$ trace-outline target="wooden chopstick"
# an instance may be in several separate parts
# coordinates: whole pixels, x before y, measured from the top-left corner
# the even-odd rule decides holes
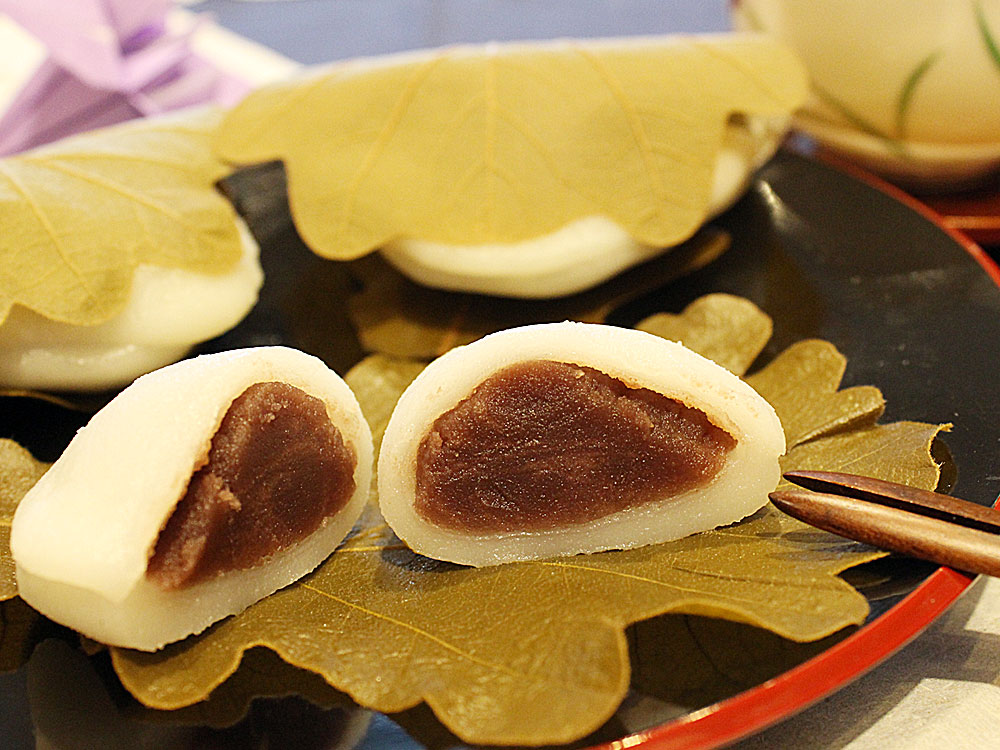
[[[802,487],[819,492],[826,492],[897,508],[925,516],[949,521],[967,527],[1000,534],[1000,513],[996,510],[950,496],[883,480],[851,474],[835,472],[799,470],[784,473],[784,478]]]
[[[946,495],[870,478],[832,472],[795,471],[786,473],[784,478],[807,489],[776,490],[769,496],[777,508],[806,523],[851,539],[969,572],[1000,576],[1000,512]]]

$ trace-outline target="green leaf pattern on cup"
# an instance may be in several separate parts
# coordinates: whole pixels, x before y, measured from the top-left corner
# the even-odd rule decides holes
[[[835,111],[852,126],[858,130],[882,141],[886,147],[897,155],[905,158],[907,154],[906,135],[908,113],[919,84],[942,56],[942,50],[935,50],[928,54],[917,64],[906,78],[899,92],[896,103],[893,132],[888,132],[858,114],[828,91],[819,86],[814,82],[812,87],[818,98]]]
[[[814,81],[812,85],[812,89],[817,98],[834,111],[852,127],[883,142],[886,147],[898,156],[906,157],[906,146],[899,138],[891,134],[857,113],[850,107],[830,92],[819,85]]]
[[[897,100],[895,130],[896,137],[900,139],[906,139],[906,117],[915,92],[919,83],[938,60],[942,53],[940,49],[927,55],[913,70],[907,78],[900,92]]]
[[[1000,70],[1000,46],[991,31],[989,27],[981,1],[975,2],[975,11],[977,24],[986,50],[996,67]]]

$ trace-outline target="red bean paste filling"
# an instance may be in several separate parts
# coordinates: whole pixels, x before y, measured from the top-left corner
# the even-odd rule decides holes
[[[178,589],[228,571],[249,568],[310,535],[349,501],[355,489],[354,472],[357,457],[330,420],[323,402],[295,387],[277,381],[254,384],[233,401],[212,440],[206,464],[193,474],[186,492],[161,531],[147,569],[147,576],[163,589]]]
[[[631,388],[621,381],[589,367],[542,360],[515,364],[488,377],[464,400],[437,419],[418,447],[415,508],[421,517],[438,527],[473,533],[536,531],[584,523],[708,484],[719,471],[736,442],[728,432],[713,424],[703,412],[645,388]]]

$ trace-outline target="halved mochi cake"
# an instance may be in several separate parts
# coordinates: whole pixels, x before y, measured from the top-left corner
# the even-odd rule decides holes
[[[761,508],[779,479],[778,459],[785,447],[781,424],[770,405],[737,376],[681,345],[643,332],[609,326],[564,322],[505,330],[451,351],[429,365],[404,392],[387,426],[378,465],[380,509],[393,530],[416,552],[439,559],[478,566],[645,545],[670,540],[737,521]]]
[[[102,643],[152,651],[199,631],[307,574],[332,552],[355,523],[370,492],[372,437],[354,396],[342,379],[317,358],[284,347],[264,347],[213,354],[186,360],[141,377],[93,417],[17,507],[10,541],[21,598],[44,614]]]

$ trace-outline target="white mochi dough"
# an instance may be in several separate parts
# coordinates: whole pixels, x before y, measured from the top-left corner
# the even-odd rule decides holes
[[[402,394],[385,431],[378,463],[378,493],[382,514],[395,533],[416,552],[438,559],[476,566],[641,546],[671,540],[740,520],[763,507],[780,477],[778,459],[785,449],[783,429],[772,407],[738,376],[681,345],[641,331],[594,324],[565,322],[508,329],[452,350],[430,364]],[[417,454],[421,442],[439,416],[452,409],[492,374],[515,363],[544,359],[589,367],[624,382],[629,387],[646,388],[703,411],[711,422],[737,439],[719,472],[705,486],[607,515],[590,522],[543,530],[483,534],[444,528],[429,522],[415,508]]]
[[[212,354],[182,361],[139,378],[92,418],[18,506],[11,528],[11,544],[20,597],[43,614],[102,643],[153,651],[239,611],[311,571],[334,550],[357,520],[370,492],[373,447],[370,430],[351,391],[341,378],[317,358],[285,347],[263,347]],[[273,381],[287,383],[323,401],[330,418],[356,456],[355,491],[346,505],[304,540],[278,552],[256,567],[226,572],[180,589],[165,590],[146,578],[147,565],[160,532],[186,490],[193,472],[204,464],[214,434],[233,400],[252,384]]]

